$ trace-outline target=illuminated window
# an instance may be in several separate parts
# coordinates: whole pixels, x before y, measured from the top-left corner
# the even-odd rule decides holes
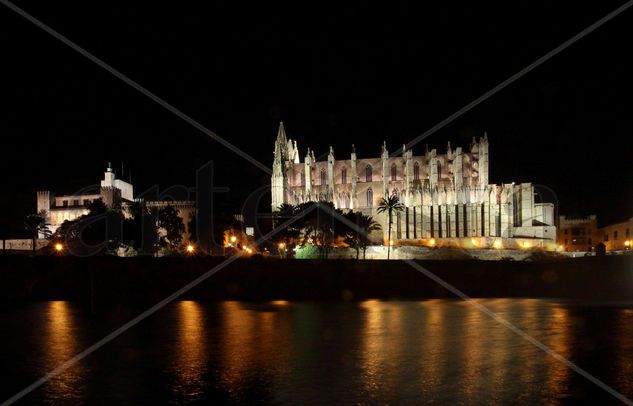
[[[365,174],[366,182],[372,182],[372,169],[371,165],[367,165],[365,170]]]
[[[414,179],[415,181],[419,181],[420,173],[420,167],[418,162],[415,162],[414,167]]]

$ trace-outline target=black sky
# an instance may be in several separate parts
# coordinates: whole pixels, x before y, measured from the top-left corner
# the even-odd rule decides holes
[[[270,164],[277,123],[283,118],[290,137],[297,140],[303,155],[308,146],[324,153],[332,144],[338,157],[346,160],[353,142],[361,156],[376,155],[384,139],[393,151],[623,3],[608,0],[585,5],[575,2],[445,3],[440,6],[419,2],[259,2],[253,4],[223,1],[201,5],[170,3],[145,6],[120,2],[72,2],[37,4],[22,1],[16,4],[264,163]],[[137,192],[157,182],[162,188],[178,182],[193,186],[196,167],[213,159],[219,184],[232,189],[222,200],[238,204],[247,193],[267,182],[268,176],[8,9],[0,6],[2,69],[0,93],[4,106],[0,111],[2,189],[0,234],[12,234],[21,228],[22,215],[35,211],[35,189],[71,192],[99,180],[108,160],[118,169],[122,160],[131,167]],[[631,166],[633,89],[631,48],[633,10],[629,10],[428,139],[430,146],[444,149],[447,141],[464,146],[487,130],[491,143],[491,182],[527,181],[550,186],[558,195],[561,213],[575,214],[598,213],[602,222],[618,221],[633,216],[633,177]],[[421,154],[424,144],[413,149]]]

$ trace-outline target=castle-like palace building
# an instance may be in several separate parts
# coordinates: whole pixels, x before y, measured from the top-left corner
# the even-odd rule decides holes
[[[37,213],[43,213],[49,231],[54,233],[65,221],[74,221],[89,213],[89,204],[100,199],[107,208],[121,208],[126,216],[130,216],[128,208],[135,202],[142,204],[149,209],[162,209],[168,206],[175,207],[185,226],[185,239],[189,239],[189,222],[195,215],[195,202],[191,201],[163,200],[147,200],[134,197],[134,188],[131,182],[127,182],[117,177],[115,172],[109,164],[100,183],[98,191],[87,192],[83,191],[70,195],[64,194],[54,194],[49,191],[37,191]],[[42,233],[39,238],[45,238]]]
[[[403,148],[402,156],[390,156],[385,143],[380,157],[358,158],[353,145],[348,159],[337,159],[331,146],[326,160],[316,160],[314,151],[308,150],[302,163],[296,141],[287,138],[283,123],[281,122],[275,144],[272,180],[272,212],[277,211],[282,203],[295,205],[312,201],[330,201],[339,209],[359,211],[372,216],[383,226],[383,241],[387,243],[387,215],[378,215],[377,210],[382,198],[391,195],[396,195],[406,208],[394,218],[392,238],[403,244],[430,241],[435,245],[463,245],[518,247],[544,247],[553,245],[556,237],[553,203],[535,202],[535,189],[531,183],[489,184],[489,142],[486,134],[478,140],[473,139],[467,150],[457,147],[453,149],[449,143],[445,153],[441,154],[435,149],[425,151],[423,155],[414,155],[413,150]]]

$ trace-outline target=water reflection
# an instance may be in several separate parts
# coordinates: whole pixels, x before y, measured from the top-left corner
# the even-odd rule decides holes
[[[289,370],[287,361],[291,355],[288,341],[293,323],[288,317],[291,310],[287,301],[258,305],[247,305],[237,302],[225,302],[220,305],[219,313],[221,318],[219,345],[219,361],[221,372],[220,378],[222,387],[232,402],[241,402],[253,396],[263,398],[270,396],[270,390],[280,381],[284,379]]]
[[[204,310],[199,303],[191,301],[177,302],[178,326],[177,342],[175,352],[175,363],[174,367],[176,378],[172,389],[176,395],[191,400],[200,398],[204,393],[204,389],[206,385],[206,376],[208,355],[207,350],[207,326],[205,325]]]
[[[549,314],[546,320],[550,321],[542,327],[542,331],[548,331],[548,339],[544,340],[544,344],[552,351],[566,359],[570,359],[572,355],[571,346],[571,337],[574,329],[574,325],[568,309],[557,304],[547,310]],[[567,389],[569,380],[572,373],[568,366],[551,356],[548,357],[547,381],[544,386],[542,395],[545,397],[552,397],[558,399],[562,399],[570,395]]]
[[[355,303],[272,302],[268,303],[223,302],[219,303],[178,302],[156,323],[141,323],[125,336],[100,350],[46,385],[37,394],[39,403],[117,403],[124,399],[146,400],[150,403],[183,403],[187,402],[304,404],[308,403],[385,404],[455,403],[552,404],[586,400],[594,396],[612,402],[611,396],[572,371],[568,367],[480,311],[473,304],[457,300],[428,300],[424,301],[370,301]],[[595,307],[543,300],[521,299],[477,299],[480,303],[562,356],[567,358],[627,396],[633,394],[633,310],[609,307]],[[44,357],[26,364],[24,357],[5,357],[7,370],[28,370],[29,380],[34,369],[38,377],[58,366],[87,346],[87,337],[102,334],[83,334],[101,323],[100,319],[78,317],[78,307],[64,302],[43,303],[34,313],[11,313],[10,318],[31,317],[31,328],[41,332],[35,340],[25,340],[20,354],[44,352]],[[122,378],[109,380],[118,368],[125,371]],[[134,349],[133,357],[120,356],[130,349]],[[588,338],[597,345],[587,348]]]
[[[621,309],[618,311],[617,324],[617,330],[615,333],[616,349],[617,371],[617,378],[618,384],[622,387],[622,391],[630,397],[633,392],[633,380],[630,379],[633,375],[633,310],[629,309]]]
[[[363,384],[367,393],[371,395],[380,392],[393,390],[394,381],[394,360],[398,358],[399,344],[398,339],[402,337],[401,308],[384,301],[372,300],[363,302],[361,306],[365,312],[364,316],[365,324],[362,336],[362,364],[361,368]]]
[[[424,396],[425,401],[445,402],[458,396],[464,402],[475,403],[513,399],[523,402],[560,400],[569,395],[567,389],[570,372],[566,366],[482,312],[471,303],[458,301],[430,300],[416,304],[370,301],[362,303],[365,323],[362,335],[362,381],[368,397],[377,400],[411,401],[414,393]],[[563,357],[569,357],[571,353],[569,338],[573,325],[567,310],[560,305],[544,306],[542,301],[527,299],[480,300],[483,305],[545,344]],[[415,359],[416,368],[403,368]],[[414,342],[410,337],[418,337]]]
[[[42,343],[45,348],[45,372],[49,372],[60,366],[74,356],[80,351],[77,336],[77,331],[73,309],[68,302],[60,301],[47,302],[45,332]],[[82,379],[83,367],[79,362],[51,380],[44,387],[44,396],[48,403],[62,403],[71,401],[81,398],[82,392]]]
[[[445,362],[446,341],[443,336],[445,335],[446,306],[442,306],[440,300],[430,300],[421,302],[420,306],[423,317],[423,321],[420,326],[420,332],[419,339],[423,356],[419,357],[419,367],[421,372],[420,381],[422,392],[427,398],[432,397],[432,390],[441,386],[445,371]]]

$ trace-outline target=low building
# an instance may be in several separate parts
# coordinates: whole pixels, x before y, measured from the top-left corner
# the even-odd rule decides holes
[[[584,217],[573,217],[562,215],[559,218],[559,222],[557,230],[557,245],[567,252],[585,252],[593,251],[595,245],[601,240],[598,233],[597,215],[591,215]]]
[[[178,212],[185,226],[184,240],[188,240],[190,236],[189,223],[195,217],[196,209],[194,201],[152,200],[135,199],[133,186],[131,181],[127,182],[117,178],[115,172],[109,164],[100,183],[99,193],[80,192],[75,194],[57,195],[49,191],[37,191],[37,213],[43,213],[49,229],[53,234],[65,221],[73,221],[89,213],[89,205],[96,200],[101,200],[109,208],[120,207],[125,215],[129,215],[129,207],[135,203],[140,203],[149,208],[163,209],[168,206],[174,207]],[[45,238],[42,234],[39,238]]]
[[[633,238],[631,235],[631,231],[633,228],[633,218],[631,218],[627,221],[626,221],[602,227],[598,229],[598,235],[608,251],[628,250],[632,248],[633,242]]]

